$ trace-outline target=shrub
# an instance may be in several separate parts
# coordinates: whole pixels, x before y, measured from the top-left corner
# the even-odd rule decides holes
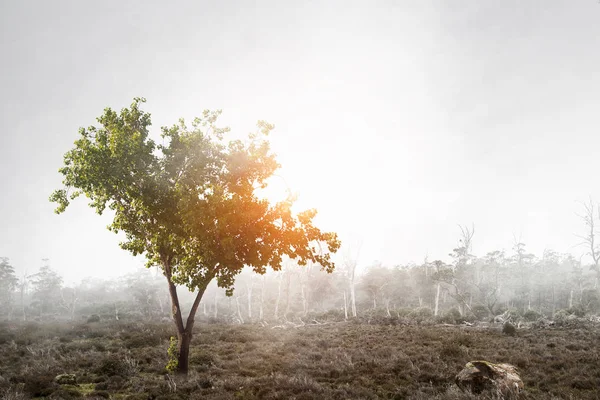
[[[428,307],[418,307],[420,308],[416,308],[413,312],[408,315],[411,319],[417,322],[422,322],[433,318],[433,311]]]
[[[447,342],[442,345],[440,352],[440,357],[444,359],[453,358],[462,358],[467,355],[467,349],[463,346],[455,342]]]
[[[539,319],[543,317],[543,315],[538,312],[534,310],[527,310],[523,315],[523,317],[526,321],[531,322],[537,321]]]
[[[456,324],[460,323],[463,319],[458,309],[453,307],[445,312],[443,316],[439,318],[439,322],[451,324]]]
[[[482,305],[476,305],[472,307],[472,312],[476,319],[481,321],[489,317],[490,313],[487,307],[486,307]]]
[[[168,372],[173,372],[177,369],[178,365],[178,343],[177,338],[176,338],[172,336],[170,339],[170,344],[167,352],[169,357],[168,363],[165,367]]]
[[[111,397],[109,393],[109,392],[102,390],[94,390],[87,395],[87,397],[92,398],[103,398],[110,399]]]
[[[41,374],[37,373],[34,373],[30,375],[23,376],[21,380],[24,385],[24,391],[33,396],[34,397],[43,397],[49,395],[56,390],[57,386],[54,382],[55,375],[50,373]]]
[[[512,324],[510,322],[506,321],[503,326],[502,330],[502,334],[503,333],[510,336],[514,336],[516,333],[516,327]]]
[[[138,363],[134,360],[127,356],[122,358],[114,355],[111,355],[102,360],[99,366],[93,372],[99,375],[105,375],[109,377],[118,376],[122,376],[126,377],[133,376],[139,372]]]
[[[55,391],[49,396],[51,399],[55,399],[66,400],[78,398],[83,397],[83,395],[74,387],[65,386],[61,386],[60,388]]]
[[[574,315],[578,317],[584,317],[585,315],[585,309],[581,306],[574,306],[576,307],[572,307],[566,310],[567,313],[570,314]]]
[[[100,316],[96,314],[92,314],[87,320],[87,323],[91,323],[100,322]]]

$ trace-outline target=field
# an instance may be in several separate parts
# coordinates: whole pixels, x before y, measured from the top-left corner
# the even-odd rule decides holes
[[[192,344],[190,375],[187,380],[167,375],[165,369],[168,359],[167,350],[173,330],[171,322],[151,323],[118,321],[2,324],[0,328],[0,393],[5,399],[48,398],[179,399],[467,399],[484,398],[461,392],[453,383],[454,377],[468,361],[478,359],[511,363],[518,367],[526,388],[523,399],[600,399],[600,330],[590,325],[573,328],[522,329],[513,337],[502,334],[500,326],[475,327],[426,324],[406,324],[392,319],[374,324],[365,321],[333,322],[300,326],[225,325],[216,323],[199,323]],[[58,384],[53,381],[58,374],[74,374],[76,385]]]

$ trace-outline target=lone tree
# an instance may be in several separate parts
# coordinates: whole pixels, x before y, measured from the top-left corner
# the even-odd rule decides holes
[[[274,204],[257,196],[256,190],[266,187],[266,182],[279,166],[269,147],[267,136],[274,126],[262,121],[258,123],[259,131],[242,140],[225,141],[225,135],[230,130],[217,128],[215,124],[220,112],[206,111],[188,127],[182,118],[177,125],[162,128],[163,145],[158,145],[148,137],[151,121],[150,114],[139,108],[145,99],[136,97],[132,104],[118,113],[107,107],[98,119],[99,127],[80,128],[79,137],[73,148],[64,155],[64,166],[58,171],[64,175],[64,188],[53,192],[49,200],[58,203],[56,213],[62,213],[73,199],[83,194],[90,199],[90,206],[100,214],[108,207],[114,212],[114,218],[108,228],[115,232],[124,232],[127,238],[119,245],[135,255],[145,254],[148,266],[160,265],[167,281],[172,305],[172,317],[177,329],[178,345],[178,373],[187,375],[190,345],[195,315],[206,288],[213,279],[231,295],[235,278],[245,266],[250,266],[256,273],[265,274],[267,267],[279,271],[284,257],[296,259],[299,264],[316,263],[330,273],[335,267],[329,255],[339,250],[340,242],[335,233],[322,231],[312,224],[317,211],[313,209],[293,215],[292,210],[293,198]],[[197,294],[185,323],[181,312],[176,285],[183,285]]]

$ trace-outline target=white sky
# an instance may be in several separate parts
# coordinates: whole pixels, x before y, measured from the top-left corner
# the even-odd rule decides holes
[[[322,228],[338,231],[342,238],[363,241],[360,264],[420,262],[424,257],[445,259],[458,240],[458,224],[475,224],[474,253],[510,248],[515,233],[539,256],[545,248],[582,254],[575,234],[584,232],[576,213],[589,194],[600,200],[598,177],[600,170],[600,6],[596,0],[494,1],[363,1],[292,2],[24,1],[0,1],[0,227],[0,256],[9,257],[16,269],[34,272],[45,258],[70,281],[87,276],[115,276],[144,264],[117,247],[118,237],[105,229],[108,219],[99,217],[80,200],[58,217],[47,199],[53,189],[60,187],[62,155],[73,145],[78,127],[93,124],[106,105],[119,110],[137,96],[146,97],[156,130],[183,117],[191,119],[205,109],[224,109],[222,122],[240,133],[252,131],[258,118],[276,124],[272,145],[284,167],[279,173],[300,197],[300,207],[317,207]]]

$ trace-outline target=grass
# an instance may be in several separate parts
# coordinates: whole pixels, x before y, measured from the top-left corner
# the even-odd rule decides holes
[[[167,346],[173,329],[170,324],[131,323],[111,321],[86,324],[25,324],[0,327],[0,394],[5,398],[44,398],[183,399],[203,398],[213,399],[482,399],[460,391],[454,383],[454,377],[468,361],[482,359],[497,363],[509,363],[517,366],[525,385],[524,399],[597,399],[600,385],[600,329],[593,327],[537,329],[518,329],[514,336],[502,335],[502,326],[476,327],[437,325],[419,325],[369,324],[356,322],[336,323],[289,328],[252,325],[203,324],[196,330],[191,349],[190,374],[187,380],[166,378]],[[52,378],[61,373],[76,374],[78,386],[57,385]]]

